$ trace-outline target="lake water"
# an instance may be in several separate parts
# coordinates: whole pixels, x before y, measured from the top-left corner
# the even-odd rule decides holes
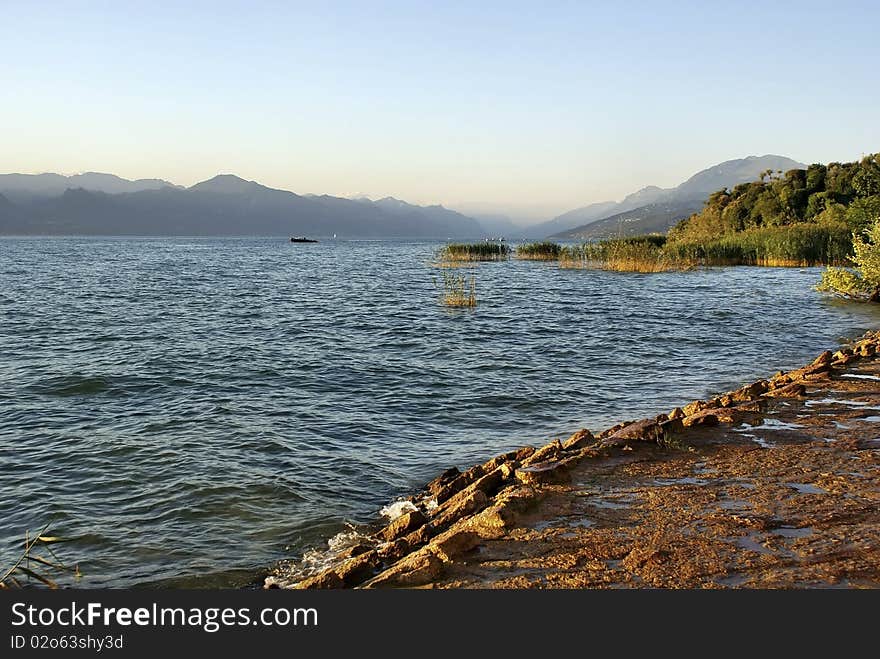
[[[283,239],[57,239],[0,239],[0,568],[15,560],[25,532],[51,521],[53,533],[72,540],[59,546],[60,558],[80,564],[82,586],[174,585],[233,586],[251,582],[258,570],[323,543],[348,522],[370,522],[385,503],[414,490],[449,465],[467,466],[514,447],[540,444],[583,427],[599,430],[621,420],[643,417],[799,365],[827,347],[880,325],[880,309],[828,299],[813,291],[820,269],[729,268],[651,275],[565,270],[543,263],[510,261],[475,265],[479,306],[473,310],[448,310],[437,302],[441,271],[429,264],[438,243],[362,241],[293,245]]]

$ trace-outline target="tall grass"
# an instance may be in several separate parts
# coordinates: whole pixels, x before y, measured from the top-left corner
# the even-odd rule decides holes
[[[591,268],[631,272],[657,272],[691,269],[698,266],[714,266],[737,265],[803,267],[809,266],[846,264],[852,252],[851,230],[844,224],[801,223],[783,226],[764,227],[725,235],[701,243],[693,242],[667,241],[666,236],[640,236],[561,248],[558,259],[561,267],[576,268]]]
[[[666,237],[650,235],[616,239],[562,248],[558,259],[561,268],[587,268],[629,272],[650,273],[691,269],[699,263],[690,256],[669,252],[665,249]]]
[[[510,247],[504,242],[485,241],[480,243],[449,243],[438,250],[438,260],[443,261],[499,261],[508,259],[511,251]]]
[[[476,294],[476,283],[475,276],[472,274],[469,280],[465,275],[443,272],[443,289],[441,293],[441,301],[445,306],[452,307],[464,307],[471,308],[476,307],[477,303]]]
[[[822,265],[836,265],[849,263],[848,257],[852,255],[852,236],[850,228],[844,224],[826,224],[801,223],[783,226],[764,227],[727,235],[706,243],[671,243],[666,249],[684,258],[694,258],[707,265],[741,265],[799,267]]]
[[[552,242],[544,241],[542,242],[534,242],[521,245],[516,248],[516,256],[518,259],[533,260],[554,261],[558,259],[562,246]]]

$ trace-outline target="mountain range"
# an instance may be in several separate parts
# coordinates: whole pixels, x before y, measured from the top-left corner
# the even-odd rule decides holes
[[[0,176],[0,233],[34,235],[255,235],[278,236],[290,235],[362,237],[479,238],[485,234],[477,220],[439,206],[417,206],[390,197],[376,201],[347,199],[325,195],[306,196],[272,188],[231,175],[220,175],[187,188],[182,188],[160,180],[129,181],[107,174],[89,174],[67,177],[51,174],[31,175],[12,174]]]
[[[718,190],[757,180],[768,169],[775,172],[807,167],[803,164],[784,156],[764,155],[726,161],[698,172],[677,187],[664,189],[656,186],[649,186],[627,196],[620,202],[603,202],[572,210],[533,228],[530,233],[560,240],[591,240],[648,233],[664,233],[679,221],[700,210],[710,194]]]
[[[127,180],[114,175],[91,172],[72,176],[12,174],[0,175],[0,234],[39,235],[261,235],[269,236],[302,235],[317,237],[334,235],[346,238],[388,238],[392,237],[473,239],[493,235],[547,237],[557,240],[593,240],[617,235],[662,232],[701,209],[709,193],[758,179],[762,172],[806,167],[784,156],[765,155],[727,161],[701,171],[674,188],[645,187],[618,201],[601,202],[578,208],[526,229],[517,228],[505,217],[491,216],[471,217],[439,205],[419,206],[390,197],[374,201],[366,198],[350,199],[324,195],[303,195],[272,188],[227,173],[185,188],[160,179]]]

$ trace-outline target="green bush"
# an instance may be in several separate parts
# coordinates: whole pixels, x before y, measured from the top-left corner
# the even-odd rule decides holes
[[[865,232],[853,234],[853,255],[850,260],[855,268],[827,268],[817,289],[855,299],[880,301],[880,218]]]

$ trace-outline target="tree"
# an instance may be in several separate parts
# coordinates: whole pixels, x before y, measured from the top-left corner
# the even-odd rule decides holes
[[[849,298],[876,302],[880,302],[880,218],[878,218],[869,229],[861,234],[853,234],[853,245],[854,255],[851,259],[855,268],[826,268],[817,290],[834,293]]]

